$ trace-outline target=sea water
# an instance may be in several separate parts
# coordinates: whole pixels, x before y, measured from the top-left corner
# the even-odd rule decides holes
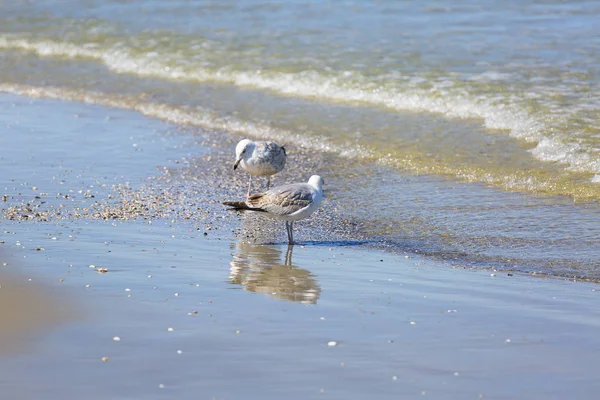
[[[0,4],[0,91],[24,95],[74,100],[139,111],[149,116],[242,137],[271,138],[293,146],[333,153],[345,161],[320,173],[334,175],[339,185],[324,188],[350,215],[362,221],[366,235],[391,250],[419,252],[463,264],[599,279],[600,275],[600,52],[600,4],[589,1],[528,0],[519,2],[485,1],[306,1],[124,1],[110,0],[68,1],[42,0],[34,2],[4,2]]]

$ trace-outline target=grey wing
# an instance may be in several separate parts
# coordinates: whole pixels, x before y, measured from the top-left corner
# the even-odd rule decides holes
[[[279,215],[290,215],[310,205],[313,201],[313,196],[314,188],[307,184],[302,183],[300,184],[293,184],[281,186],[267,192],[265,194],[260,200],[260,208],[272,214]]]
[[[283,147],[279,146],[276,142],[268,141],[264,143],[264,153],[266,158],[268,158],[271,163],[279,170],[283,169],[285,165],[286,159],[286,153]]]

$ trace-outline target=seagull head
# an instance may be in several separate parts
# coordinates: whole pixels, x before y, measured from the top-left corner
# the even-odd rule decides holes
[[[251,140],[247,139],[242,139],[236,146],[236,160],[233,166],[233,169],[236,170],[240,162],[244,159],[248,159],[251,155],[254,149],[255,145]]]
[[[320,176],[318,175],[315,175],[311,176],[308,182],[308,184],[309,184],[317,189],[317,190],[321,191],[324,183],[324,179]]]

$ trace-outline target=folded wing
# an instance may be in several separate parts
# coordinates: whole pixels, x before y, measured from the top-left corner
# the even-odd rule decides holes
[[[261,194],[256,194],[252,196],[247,200],[247,204],[254,209],[260,209],[274,215],[289,215],[307,207],[313,202],[314,188],[307,184],[303,183],[296,184],[284,185]]]

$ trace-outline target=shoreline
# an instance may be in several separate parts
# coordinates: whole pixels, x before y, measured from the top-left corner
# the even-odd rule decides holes
[[[137,218],[147,221],[158,218],[184,221],[195,220],[199,229],[234,229],[251,240],[273,243],[282,240],[277,223],[267,221],[251,224],[249,230],[237,221],[235,214],[224,210],[219,202],[241,197],[247,175],[230,171],[231,151],[238,138],[234,135],[218,135],[195,128],[181,127],[132,111],[64,100],[40,100],[45,104],[65,101],[83,114],[87,112],[108,114],[106,122],[108,127],[112,122],[125,123],[124,129],[129,129],[128,116],[137,115],[132,121],[140,119],[147,120],[154,130],[161,129],[163,134],[146,136],[142,133],[113,144],[112,148],[117,150],[123,165],[102,166],[102,161],[91,152],[85,155],[94,160],[94,168],[101,167],[105,169],[99,173],[107,175],[128,171],[135,172],[132,176],[109,180],[98,180],[99,174],[90,175],[85,183],[77,183],[75,189],[64,187],[66,182],[74,178],[73,174],[58,170],[45,187],[34,182],[29,183],[27,188],[20,187],[18,196],[7,191],[0,211],[8,220],[31,220],[36,221],[82,219],[128,220]],[[395,228],[373,225],[378,222],[388,224],[384,216],[372,221],[360,219],[354,210],[345,210],[354,200],[343,200],[351,189],[348,182],[341,182],[341,173],[330,166],[341,163],[342,159],[326,152],[314,155],[310,149],[293,147],[294,171],[285,171],[275,176],[275,184],[299,180],[298,176],[309,176],[316,171],[329,177],[334,183],[325,188],[327,194],[325,203],[315,216],[299,225],[300,231],[311,229],[301,236],[317,242],[333,240],[362,244],[388,253],[401,254],[421,254],[434,260],[465,269],[476,268],[494,272],[541,276],[559,279],[600,282],[593,269],[586,271],[588,275],[570,267],[568,260],[562,261],[555,267],[549,258],[548,272],[527,264],[525,260],[515,263],[507,257],[499,258],[462,252],[460,238],[457,246],[443,244],[444,236],[430,241],[425,237],[416,241],[410,234],[410,230],[428,222],[412,222],[395,237],[386,237],[386,230]],[[358,163],[342,173],[358,177],[365,173],[377,180],[386,167],[365,165]],[[404,190],[404,186],[415,189],[425,177],[398,175],[388,190]],[[217,182],[210,192],[205,190],[209,182]],[[38,145],[51,147],[54,143],[49,140]],[[426,178],[433,180],[426,185],[435,187],[437,178]],[[54,140],[69,140],[63,135]],[[25,179],[13,176],[13,182]],[[50,156],[55,156],[60,150],[56,149]],[[433,224],[430,230],[440,230]],[[155,143],[160,136],[163,143]],[[336,183],[343,183],[343,187],[336,187]],[[141,156],[144,164],[138,165]],[[80,145],[86,146],[85,139]]]
[[[218,200],[243,195],[247,177],[229,171],[226,151],[212,151],[215,139],[181,134],[176,127],[129,112],[73,103],[25,103],[15,119],[24,133],[13,140],[28,142],[27,132],[44,132],[35,149],[20,146],[0,159],[1,166],[21,165],[5,176],[10,198],[4,203],[38,201],[41,208],[59,212],[62,218],[43,222],[2,220],[1,250],[13,260],[0,268],[62,293],[84,318],[70,318],[27,330],[26,349],[0,355],[0,394],[6,398],[43,399],[82,397],[89,399],[191,397],[230,399],[253,397],[268,399],[361,399],[369,395],[386,400],[400,397],[469,398],[587,399],[600,388],[595,372],[600,365],[591,349],[599,346],[598,285],[591,283],[495,273],[480,269],[469,270],[419,254],[390,254],[353,235],[358,228],[336,211],[336,189],[315,217],[299,224],[296,236],[302,243],[288,250],[283,224],[227,211]],[[144,215],[137,219],[92,219],[71,217],[70,212],[82,213],[97,202],[125,215]],[[297,162],[305,171],[325,169],[328,161],[299,152]],[[206,182],[227,172],[227,182],[208,189]],[[20,314],[28,309],[14,296],[10,311]],[[79,148],[73,162],[63,154]],[[154,198],[155,204],[147,211],[139,207]],[[86,136],[71,136],[84,128],[93,142]],[[122,196],[114,196],[114,187],[122,189]],[[48,109],[56,112],[40,121]],[[228,147],[236,138],[223,138]],[[286,181],[292,171],[277,178]],[[11,157],[25,160],[16,165]]]

